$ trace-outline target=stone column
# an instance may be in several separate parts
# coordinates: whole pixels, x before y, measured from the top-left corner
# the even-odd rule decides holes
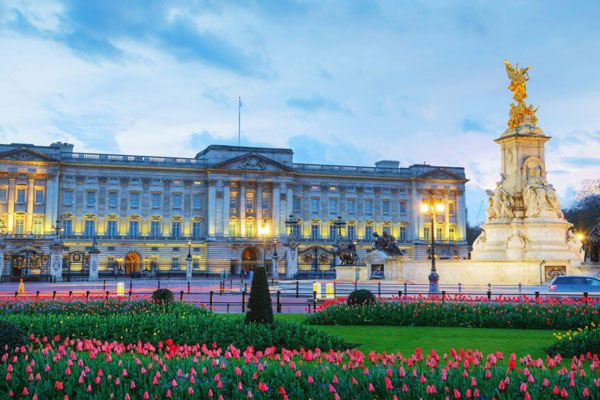
[[[59,175],[59,171],[54,175],[53,182],[53,187],[54,187],[51,207],[52,213],[50,229],[59,217],[59,200],[60,194]],[[51,198],[46,198],[48,202]]]
[[[272,198],[272,206],[273,228],[273,237],[279,237],[281,232],[286,232],[281,230],[281,226],[280,203],[280,187],[278,183],[274,182],[273,181]],[[282,184],[283,189],[285,192],[285,184]]]
[[[89,252],[90,256],[89,263],[89,281],[98,281],[99,259],[100,250],[96,248],[95,243],[94,241],[94,244],[92,248]],[[62,254],[61,257],[62,259]]]
[[[207,212],[208,220],[208,236],[214,238],[216,231],[216,185],[216,180],[209,180],[208,197],[208,204],[207,208],[208,208]]]
[[[63,245],[59,243],[56,243],[50,246],[51,269],[50,270],[51,276],[54,282],[62,282],[62,265],[63,253],[64,249]]]
[[[16,174],[9,174],[9,188],[8,193],[7,214],[7,233],[12,234],[14,230],[14,214],[16,190],[15,185],[16,178]]]
[[[6,246],[3,239],[0,239],[0,282],[2,282],[2,278],[4,270],[4,255]]]
[[[246,207],[245,203],[246,199],[246,193],[245,182],[242,180],[240,180],[239,187],[239,211],[240,235],[241,237],[245,237],[245,227]]]
[[[187,281],[191,281],[192,280],[192,276],[193,260],[191,255],[189,253],[188,256],[186,258],[186,279]]]
[[[256,203],[256,213],[257,229],[260,223],[261,225],[262,223],[263,214],[262,211],[262,193],[263,193],[262,189],[263,183],[259,181],[258,183],[257,181],[257,188],[255,201]]]
[[[46,178],[46,185],[44,213],[44,224],[43,228],[44,234],[51,231],[54,222],[52,218],[53,218],[53,209],[52,207],[54,195],[54,191],[59,189],[55,187],[53,181],[54,176],[49,174]]]
[[[223,189],[223,221],[222,226],[223,224],[223,236],[228,237],[229,235],[229,224],[230,202],[230,181],[225,181]]]
[[[420,210],[420,199],[416,187],[413,183],[411,190],[411,198],[410,205],[407,209],[408,214],[408,220],[411,221],[413,228],[412,232],[407,232],[409,240],[418,240],[421,226],[421,218],[422,218]]]
[[[448,194],[446,191],[443,198],[444,200],[444,237],[440,239],[447,240],[451,239],[450,238],[449,234],[450,222],[450,218],[449,201]]]
[[[294,197],[293,190],[293,186],[294,185],[291,184],[287,185],[287,194],[286,199],[287,211],[285,217],[286,220],[288,216],[293,214],[294,213],[293,206]],[[297,215],[296,218],[301,217],[301,209],[300,211],[300,215]]]
[[[456,219],[456,232],[457,240],[463,241],[466,240],[466,213],[465,196],[465,192],[464,187],[457,190]]]
[[[33,218],[34,201],[35,183],[35,178],[31,176],[28,177],[27,200],[27,212],[26,217],[25,234],[32,234]]]
[[[223,188],[223,181],[218,180],[216,184],[216,191],[215,195],[216,203],[215,222],[214,220],[215,232],[215,236],[222,237],[223,235],[223,230],[224,210],[225,202]]]

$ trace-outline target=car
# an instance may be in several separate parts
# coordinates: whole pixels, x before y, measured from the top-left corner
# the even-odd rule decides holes
[[[574,292],[581,293],[586,292],[591,293],[600,292],[600,279],[583,276],[558,276],[553,279],[548,288],[550,293],[565,292]]]

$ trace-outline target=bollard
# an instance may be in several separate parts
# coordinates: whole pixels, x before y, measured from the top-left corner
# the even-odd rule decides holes
[[[378,297],[381,297],[381,282],[378,282]]]
[[[180,302],[183,302],[184,293],[183,289],[181,292],[180,290]]]
[[[316,312],[317,294],[317,292],[315,291],[313,291],[313,312]]]
[[[133,282],[131,278],[130,281],[129,290],[132,291],[132,282]]]
[[[106,280],[103,280],[103,291],[107,290],[106,289]]]
[[[161,283],[160,285],[160,280],[158,280],[157,290],[158,289],[160,289]]]
[[[491,291],[491,283],[488,283],[488,291]]]
[[[281,292],[279,291],[277,291],[277,313],[281,313],[282,311],[281,296]]]
[[[90,300],[89,299],[89,297],[90,291],[86,291],[86,301]]]
[[[458,290],[459,294],[462,293],[462,284],[460,283],[458,283]]]
[[[242,293],[242,311],[244,314],[246,307],[246,291],[245,289]]]
[[[487,296],[488,300],[491,300],[491,291],[488,290],[487,292]]]
[[[336,282],[333,282],[333,293],[334,299],[336,298],[337,294]]]
[[[583,297],[586,298],[588,297],[588,292],[586,291],[587,292],[583,292]]]
[[[296,281],[296,290],[295,297],[298,298],[299,296],[299,281]]]
[[[441,298],[442,302],[445,302],[446,291],[444,290],[442,291],[441,292],[441,296],[442,296]]]
[[[354,289],[356,292],[357,288],[357,282],[355,279],[354,284]]]
[[[231,312],[230,311],[230,305],[231,304],[227,303],[227,313]]]
[[[18,291],[16,291],[15,294],[15,298],[19,297],[18,296]]]
[[[109,297],[109,291],[106,291],[106,299],[110,298]]]
[[[69,301],[71,299],[72,295],[72,291],[70,290],[68,294]]]
[[[402,290],[399,290],[398,293],[398,298],[400,299],[402,296]]]
[[[36,299],[40,298],[39,297],[40,291],[36,291]]]
[[[247,283],[245,283],[244,286],[244,292],[247,292]]]
[[[188,283],[187,281],[187,292],[189,295],[190,291],[190,286],[191,286],[189,281]]]
[[[132,294],[132,290],[129,290],[128,292],[128,296],[129,300],[131,300]]]
[[[213,305],[213,293],[214,295],[213,291],[210,291],[209,296],[209,308],[212,309]]]
[[[535,298],[538,299],[540,294],[540,292],[539,291],[535,291]]]
[[[520,282],[518,285],[518,291],[520,295],[522,292],[522,285]]]
[[[407,284],[408,283],[404,282],[404,293],[406,297],[408,295]]]
[[[230,279],[230,289],[232,289],[233,285],[233,281],[231,277]]]
[[[54,300],[56,297],[56,290],[53,291],[52,299]]]

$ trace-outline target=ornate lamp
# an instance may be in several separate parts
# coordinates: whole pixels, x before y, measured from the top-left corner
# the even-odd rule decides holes
[[[435,240],[435,230],[436,214],[439,212],[443,212],[445,207],[442,199],[436,199],[432,193],[430,198],[423,199],[420,209],[423,214],[430,214],[431,220],[431,271],[429,275],[429,294],[435,294],[439,293],[439,289],[438,285],[439,279],[439,275],[436,269]]]

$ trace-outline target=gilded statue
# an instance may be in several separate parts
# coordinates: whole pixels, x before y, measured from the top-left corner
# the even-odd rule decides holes
[[[534,126],[537,122],[536,113],[540,106],[534,109],[532,105],[527,105],[522,101],[527,98],[526,87],[526,82],[529,80],[528,71],[531,67],[519,68],[518,62],[514,67],[505,59],[505,64],[507,75],[511,82],[508,88],[513,94],[513,99],[517,102],[511,104],[510,113],[510,117],[508,123],[509,128],[518,128],[524,120],[526,116],[530,117]]]

